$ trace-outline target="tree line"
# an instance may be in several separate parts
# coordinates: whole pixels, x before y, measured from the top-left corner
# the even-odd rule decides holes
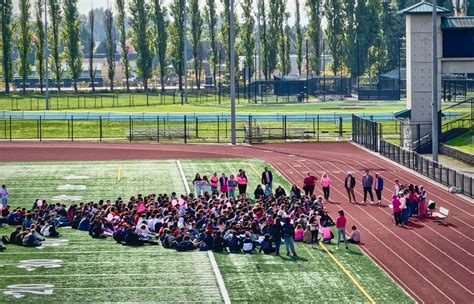
[[[137,55],[134,71],[143,81],[144,90],[148,91],[148,82],[155,75],[159,76],[161,88],[164,92],[169,63],[178,77],[178,87],[182,91],[186,67],[186,48],[192,53],[192,68],[197,88],[201,88],[203,61],[208,58],[214,86],[217,82],[217,75],[223,64],[228,75],[230,63],[230,48],[229,23],[231,10],[235,13],[236,54],[242,55],[244,68],[243,76],[236,65],[237,80],[240,76],[251,78],[258,73],[262,73],[264,79],[269,80],[277,73],[283,76],[291,73],[290,53],[296,54],[297,69],[299,74],[303,73],[321,75],[325,67],[321,63],[322,55],[328,53],[333,57],[328,71],[334,75],[345,74],[354,78],[367,74],[373,75],[399,66],[400,56],[400,40],[404,35],[404,18],[396,12],[416,2],[412,0],[306,0],[303,5],[302,0],[240,0],[237,8],[230,9],[231,0],[173,0],[170,6],[166,7],[162,0],[113,0],[113,7],[105,9],[103,25],[99,28],[105,33],[105,52],[108,69],[109,89],[113,92],[117,52],[119,48],[120,62],[128,92],[132,70],[129,55],[132,45]],[[26,92],[26,81],[31,72],[29,58],[33,55],[42,93],[46,74],[45,59],[48,50],[50,77],[57,89],[61,90],[60,82],[67,76],[73,81],[74,91],[78,91],[78,80],[82,72],[83,57],[87,53],[92,90],[95,90],[95,75],[94,58],[96,26],[94,9],[88,15],[85,29],[78,11],[78,0],[19,0],[19,14],[13,15],[12,0],[0,0],[1,35],[0,46],[1,66],[0,71],[6,92],[9,93],[15,70],[23,81],[23,92]],[[437,5],[446,7],[456,14],[473,14],[473,0],[440,0]],[[294,24],[289,24],[290,13],[287,9],[288,1],[295,1]],[[306,10],[308,25],[303,27],[301,20],[301,10]],[[45,2],[48,16],[47,34],[44,22]],[[221,2],[224,8],[220,13],[217,8],[217,1]],[[83,31],[88,38],[85,44],[81,38]],[[323,17],[326,21],[326,27],[322,27]]]

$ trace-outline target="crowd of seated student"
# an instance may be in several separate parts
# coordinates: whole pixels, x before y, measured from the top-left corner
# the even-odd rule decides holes
[[[20,244],[24,246],[39,246],[46,235],[44,227],[53,227],[54,233],[48,232],[48,236],[57,236],[56,227],[70,225],[74,229],[87,231],[93,239],[111,237],[119,244],[131,246],[157,245],[159,240],[163,247],[180,251],[199,250],[212,250],[216,252],[245,253],[262,252],[266,254],[280,255],[280,246],[283,238],[288,255],[297,256],[293,241],[306,241],[314,246],[318,244],[318,232],[322,231],[323,242],[329,242],[333,237],[330,227],[335,224],[325,210],[322,197],[303,195],[297,186],[293,185],[288,197],[281,186],[276,188],[278,195],[271,193],[260,195],[256,200],[251,200],[240,194],[235,199],[221,194],[217,189],[212,193],[204,193],[198,196],[192,194],[177,196],[175,192],[170,195],[162,194],[137,195],[125,200],[119,197],[115,202],[102,200],[95,202],[72,204],[68,208],[62,204],[49,204],[45,201],[35,202],[31,210],[17,208],[0,219],[11,225],[21,225],[13,232],[8,241],[13,244]]]

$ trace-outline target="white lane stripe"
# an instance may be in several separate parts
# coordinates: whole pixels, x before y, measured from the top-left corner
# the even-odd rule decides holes
[[[179,173],[180,171],[181,178],[187,194],[191,193],[191,191],[186,179],[185,174],[180,161],[178,160],[176,160],[176,163],[178,167]]]
[[[225,304],[229,304],[231,303],[229,295],[225,286],[225,284],[217,264],[213,253],[212,250],[208,250],[210,251],[207,251],[210,262],[216,279],[219,287],[219,290],[223,299]],[[184,185],[187,193],[191,192],[182,166],[179,160],[175,160],[177,165]]]
[[[9,278],[36,277],[40,278],[47,277],[88,277],[92,275],[96,277],[99,276],[105,276],[103,277],[112,276],[124,277],[145,276],[143,277],[150,276],[154,277],[158,274],[155,273],[96,273],[92,274],[88,273],[84,274],[85,273],[77,274],[37,274],[25,273],[27,274],[11,275],[1,275],[0,278]],[[198,282],[195,284],[202,285],[215,285],[214,276],[211,274],[199,274],[193,273],[192,277],[198,277],[201,279],[205,278],[212,279],[212,282]],[[176,272],[172,273],[166,272],[168,274],[181,274],[187,276],[191,273]]]
[[[208,251],[209,260],[210,260],[215,276],[216,277],[219,288],[221,294],[225,304],[229,304],[231,303],[229,295],[226,288],[221,274],[216,262],[214,255],[212,251]]]

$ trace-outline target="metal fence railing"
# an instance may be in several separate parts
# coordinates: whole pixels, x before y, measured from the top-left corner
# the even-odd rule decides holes
[[[431,160],[415,152],[403,149],[400,147],[382,140],[380,143],[380,154],[415,171],[440,183],[449,187],[453,186],[459,189],[459,192],[470,197],[474,197],[474,179],[458,171]]]
[[[59,117],[45,117],[41,115],[22,119],[15,116],[0,117],[0,140],[14,141],[19,140],[72,140],[125,141],[133,142],[142,141],[186,143],[227,143],[231,141],[230,116],[221,114],[191,115],[149,115],[123,115],[119,117],[82,115],[63,115]],[[236,123],[237,138],[239,142],[253,143],[264,142],[291,141],[324,141],[349,140],[351,133],[350,117],[336,117],[330,120],[327,116],[311,115],[298,115],[274,115],[270,116],[250,115],[238,115]]]
[[[412,150],[405,149],[397,145],[388,142],[383,139],[382,134],[381,124],[373,120],[366,119],[353,115],[352,123],[353,127],[352,137],[353,141],[394,161],[438,182],[449,187],[453,186],[459,189],[459,192],[470,197],[474,197],[474,178],[458,171],[431,160],[423,156]]]

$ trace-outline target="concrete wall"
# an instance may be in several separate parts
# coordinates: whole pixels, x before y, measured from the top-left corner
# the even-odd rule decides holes
[[[466,163],[472,166],[474,166],[474,155],[465,153],[456,149],[450,147],[445,145],[440,145],[440,147],[439,152],[444,155],[457,159]]]
[[[429,124],[432,120],[431,106],[432,100],[432,19],[431,14],[412,14],[406,16],[407,44],[407,108],[412,109],[410,123],[415,124],[419,123],[424,124]],[[442,33],[440,27],[442,17],[438,16],[437,44],[438,48],[438,101],[440,106],[441,96],[441,72],[442,40]],[[431,131],[429,127],[421,129],[421,136],[423,136]]]

